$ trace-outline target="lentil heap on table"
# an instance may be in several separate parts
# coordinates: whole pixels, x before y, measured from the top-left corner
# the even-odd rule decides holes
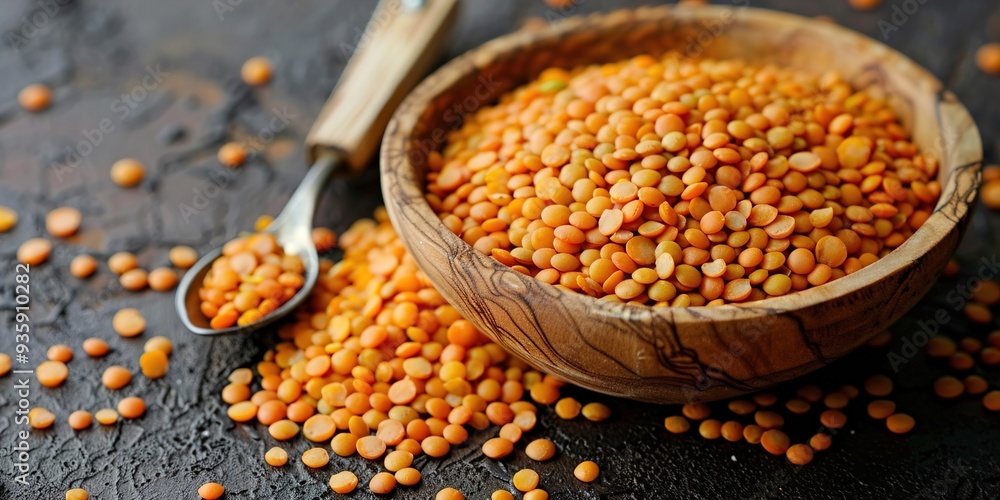
[[[669,306],[710,305],[757,300],[823,284],[864,268],[900,245],[927,220],[940,194],[937,159],[920,154],[883,98],[853,88],[836,73],[817,76],[771,66],[759,68],[738,60],[691,60],[671,53],[658,60],[648,56],[572,70],[547,69],[538,79],[503,96],[499,103],[470,115],[461,129],[452,132],[444,151],[428,157],[427,200],[448,228],[475,248],[518,271],[554,285],[606,299]]]

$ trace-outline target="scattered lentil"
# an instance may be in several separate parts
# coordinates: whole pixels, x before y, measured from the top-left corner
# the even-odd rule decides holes
[[[55,420],[55,415],[46,409],[39,407],[31,409],[28,413],[28,422],[31,427],[35,429],[44,429],[52,426]]]
[[[79,255],[72,260],[69,268],[70,274],[77,278],[82,279],[86,278],[94,274],[97,269],[98,264],[95,258],[89,255]]]
[[[145,167],[140,161],[130,158],[125,158],[117,161],[113,164],[110,170],[110,176],[113,182],[119,186],[128,188],[137,186],[143,180],[145,173]]]
[[[212,482],[203,484],[198,490],[198,493],[201,498],[205,500],[215,500],[219,498],[223,495],[225,488],[220,484]]]
[[[243,64],[241,71],[241,77],[246,84],[253,86],[259,86],[267,84],[270,80],[272,72],[271,65],[267,58],[257,56],[249,59]]]
[[[45,220],[46,230],[53,236],[60,238],[66,238],[76,233],[79,229],[82,219],[82,215],[80,211],[73,207],[61,207],[53,210],[48,213]]]
[[[112,327],[120,336],[128,338],[134,337],[139,335],[145,330],[146,322],[144,318],[140,312],[133,308],[120,309],[114,316],[112,323]]]
[[[593,482],[598,477],[600,470],[597,464],[592,461],[584,461],[578,464],[574,470],[574,476],[579,480],[586,483]]]
[[[910,432],[916,424],[912,416],[901,413],[897,413],[887,417],[886,422],[887,428],[892,432],[898,434],[904,434]]]
[[[50,88],[43,84],[30,84],[22,89],[18,94],[18,101],[22,108],[28,111],[35,112],[39,112],[48,108],[52,99],[52,93]]]
[[[173,265],[181,269],[188,269],[194,265],[197,261],[198,257],[197,251],[188,246],[175,246],[170,249],[168,253],[168,258]]]
[[[283,449],[279,447],[273,447],[265,453],[265,463],[274,467],[280,467],[286,465],[289,457],[287,452]]]
[[[218,161],[223,165],[230,168],[236,168],[243,165],[245,163],[248,154],[245,147],[240,142],[229,142],[221,146],[217,154]]]
[[[48,258],[51,252],[52,247],[51,242],[43,238],[33,238],[26,241],[19,246],[16,252],[16,259],[22,263],[32,265],[39,265],[45,262]]]
[[[358,484],[358,478],[352,471],[342,471],[331,476],[329,483],[330,488],[335,492],[339,494],[347,494],[353,492],[356,488]]]
[[[69,373],[66,364],[61,361],[49,360],[39,364],[35,370],[36,378],[42,386],[53,388],[62,385]]]
[[[527,492],[537,488],[540,478],[538,473],[531,469],[521,469],[513,475],[512,482],[516,489],[522,492]]]
[[[6,206],[0,205],[0,233],[6,232],[12,229],[18,222],[18,213],[11,208]]]
[[[166,291],[175,287],[178,282],[178,277],[176,272],[170,268],[162,267],[151,270],[148,275],[148,284],[150,288],[156,291]]]
[[[109,348],[106,342],[97,338],[87,338],[82,344],[83,349],[87,355],[93,358],[97,358],[105,356],[109,352]]]

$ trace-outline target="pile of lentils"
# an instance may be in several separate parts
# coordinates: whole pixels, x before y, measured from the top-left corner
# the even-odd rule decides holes
[[[818,286],[864,268],[899,246],[928,219],[941,193],[936,159],[921,154],[882,97],[853,88],[836,72],[818,76],[772,66],[759,67],[740,60],[696,60],[669,53],[660,58],[643,55],[616,63],[567,69],[545,69],[537,79],[503,96],[497,105],[481,108],[449,135],[444,151],[428,156],[427,200],[449,229],[478,250],[519,271],[556,286],[609,300],[677,307],[747,302]]]

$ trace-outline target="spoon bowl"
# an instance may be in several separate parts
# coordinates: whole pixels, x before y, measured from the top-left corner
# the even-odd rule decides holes
[[[317,281],[319,274],[319,257],[311,236],[313,215],[317,199],[328,178],[343,164],[339,156],[327,154],[320,157],[309,171],[280,214],[262,233],[273,235],[285,253],[299,257],[303,263],[306,271],[302,288],[290,299],[259,321],[249,325],[215,329],[210,326],[210,319],[201,313],[199,291],[201,285],[213,262],[222,255],[222,248],[218,248],[200,258],[184,276],[178,285],[175,301],[177,311],[186,327],[195,334],[208,336],[251,332],[266,327],[292,311],[306,299]]]

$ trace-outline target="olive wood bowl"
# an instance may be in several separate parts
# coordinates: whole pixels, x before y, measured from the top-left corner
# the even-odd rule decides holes
[[[754,391],[820,368],[862,344],[908,311],[929,289],[959,243],[979,186],[982,151],[979,133],[967,110],[936,78],[897,51],[835,24],[754,8],[664,6],[572,18],[536,32],[519,32],[500,37],[447,63],[418,86],[396,111],[384,136],[381,152],[382,189],[389,216],[423,271],[446,299],[489,337],[539,369],[594,391],[650,402],[677,403],[713,400]],[[658,54],[670,49],[690,55],[719,58],[736,57],[759,63],[774,63],[817,73],[837,69],[854,87],[886,96],[922,151],[939,159],[942,195],[932,215],[914,235],[890,254],[860,271],[815,288],[750,303],[714,307],[660,308],[614,303],[559,289],[516,272],[479,252],[449,231],[423,198],[426,153],[441,148],[448,132],[474,109],[494,103],[501,94],[537,76],[547,66],[565,67],[612,61],[643,53]]]

